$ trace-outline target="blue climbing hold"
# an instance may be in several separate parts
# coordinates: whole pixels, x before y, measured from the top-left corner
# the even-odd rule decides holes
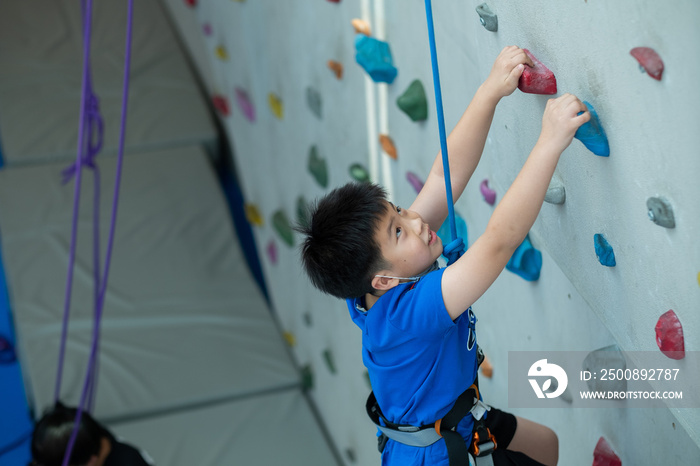
[[[391,51],[388,43],[362,34],[357,34],[355,39],[356,57],[357,62],[370,76],[376,82],[383,82],[391,84],[397,75],[398,71],[393,65]]]
[[[616,263],[614,252],[612,247],[604,237],[602,234],[594,234],[594,241],[595,251],[599,261],[603,265],[609,267],[614,267]]]
[[[515,251],[506,266],[506,269],[520,276],[527,281],[538,281],[542,264],[542,256],[541,252],[533,247],[527,235],[522,243]]]
[[[575,134],[575,138],[579,139],[590,151],[599,156],[609,156],[610,152],[607,138],[597,114],[592,105],[588,101],[582,102],[587,106],[592,118],[586,123],[579,127]]]

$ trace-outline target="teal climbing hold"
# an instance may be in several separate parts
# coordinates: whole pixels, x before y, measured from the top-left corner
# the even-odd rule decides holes
[[[542,265],[542,255],[540,251],[533,247],[529,239],[529,234],[518,247],[513,254],[506,266],[506,269],[520,276],[527,281],[538,281]]]
[[[306,92],[306,96],[307,104],[312,112],[317,118],[322,119],[322,99],[320,94],[317,90],[312,87],[307,87]]]
[[[293,230],[289,221],[286,215],[283,210],[277,210],[273,215],[272,219],[272,223],[274,228],[282,240],[290,247],[294,246],[294,241]]]
[[[465,221],[459,214],[455,212],[455,223],[457,232],[457,236],[461,238],[465,246],[468,245],[468,233],[467,226]],[[444,246],[448,244],[452,241],[450,223],[449,218],[445,220],[436,233],[441,240]]]
[[[355,39],[356,57],[357,62],[369,75],[374,82],[383,82],[391,84],[397,75],[398,71],[394,66],[390,48],[388,43],[362,34],[357,34]]]
[[[590,120],[578,128],[575,134],[575,138],[579,139],[590,151],[597,155],[607,157],[610,153],[608,141],[607,137],[598,117],[597,113],[593,107],[589,102],[585,101],[583,103],[587,106],[591,116]]]
[[[309,171],[320,186],[324,187],[324,188],[328,186],[328,172],[326,160],[319,156],[317,147],[315,145],[310,148],[308,164],[307,166]]]
[[[426,93],[420,80],[415,79],[397,100],[397,105],[403,112],[407,114],[413,122],[427,120],[428,113]]]
[[[594,241],[595,251],[599,261],[603,265],[609,267],[614,267],[616,263],[614,252],[612,247],[605,238],[602,234],[594,234]]]
[[[297,224],[306,229],[309,225],[309,211],[308,204],[304,196],[299,196],[297,199],[297,205],[296,203],[297,211]]]
[[[354,163],[349,168],[349,173],[353,179],[359,182],[369,182],[370,178],[369,174],[365,167],[358,163]]]

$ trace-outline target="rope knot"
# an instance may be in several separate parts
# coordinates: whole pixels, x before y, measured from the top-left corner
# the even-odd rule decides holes
[[[448,266],[453,263],[461,257],[465,250],[463,239],[460,237],[458,237],[446,245],[443,249],[443,254],[448,260]]]

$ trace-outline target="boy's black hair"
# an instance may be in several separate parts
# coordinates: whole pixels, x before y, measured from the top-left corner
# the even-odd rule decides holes
[[[382,256],[380,247],[375,238],[381,215],[387,211],[386,193],[382,187],[371,183],[352,182],[335,189],[311,206],[308,225],[297,225],[297,230],[306,236],[301,248],[301,256],[303,265],[314,286],[326,293],[343,299],[359,297],[374,290],[371,284],[372,277],[377,270],[386,267],[386,262]]]
[[[61,466],[69,440],[74,428],[74,422],[77,409],[64,406],[59,402],[51,409],[45,413],[36,425],[33,434],[31,445],[32,461],[29,465],[38,466]],[[84,465],[88,463],[92,456],[99,456],[103,434],[103,429],[87,412],[83,412],[75,443],[71,454],[70,465]]]

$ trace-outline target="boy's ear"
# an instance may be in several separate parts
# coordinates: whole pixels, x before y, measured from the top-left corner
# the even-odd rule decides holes
[[[371,282],[373,288],[380,291],[386,291],[396,286],[400,283],[399,279],[395,278],[391,278],[380,276],[383,275],[390,275],[390,271],[382,270],[374,276]]]

